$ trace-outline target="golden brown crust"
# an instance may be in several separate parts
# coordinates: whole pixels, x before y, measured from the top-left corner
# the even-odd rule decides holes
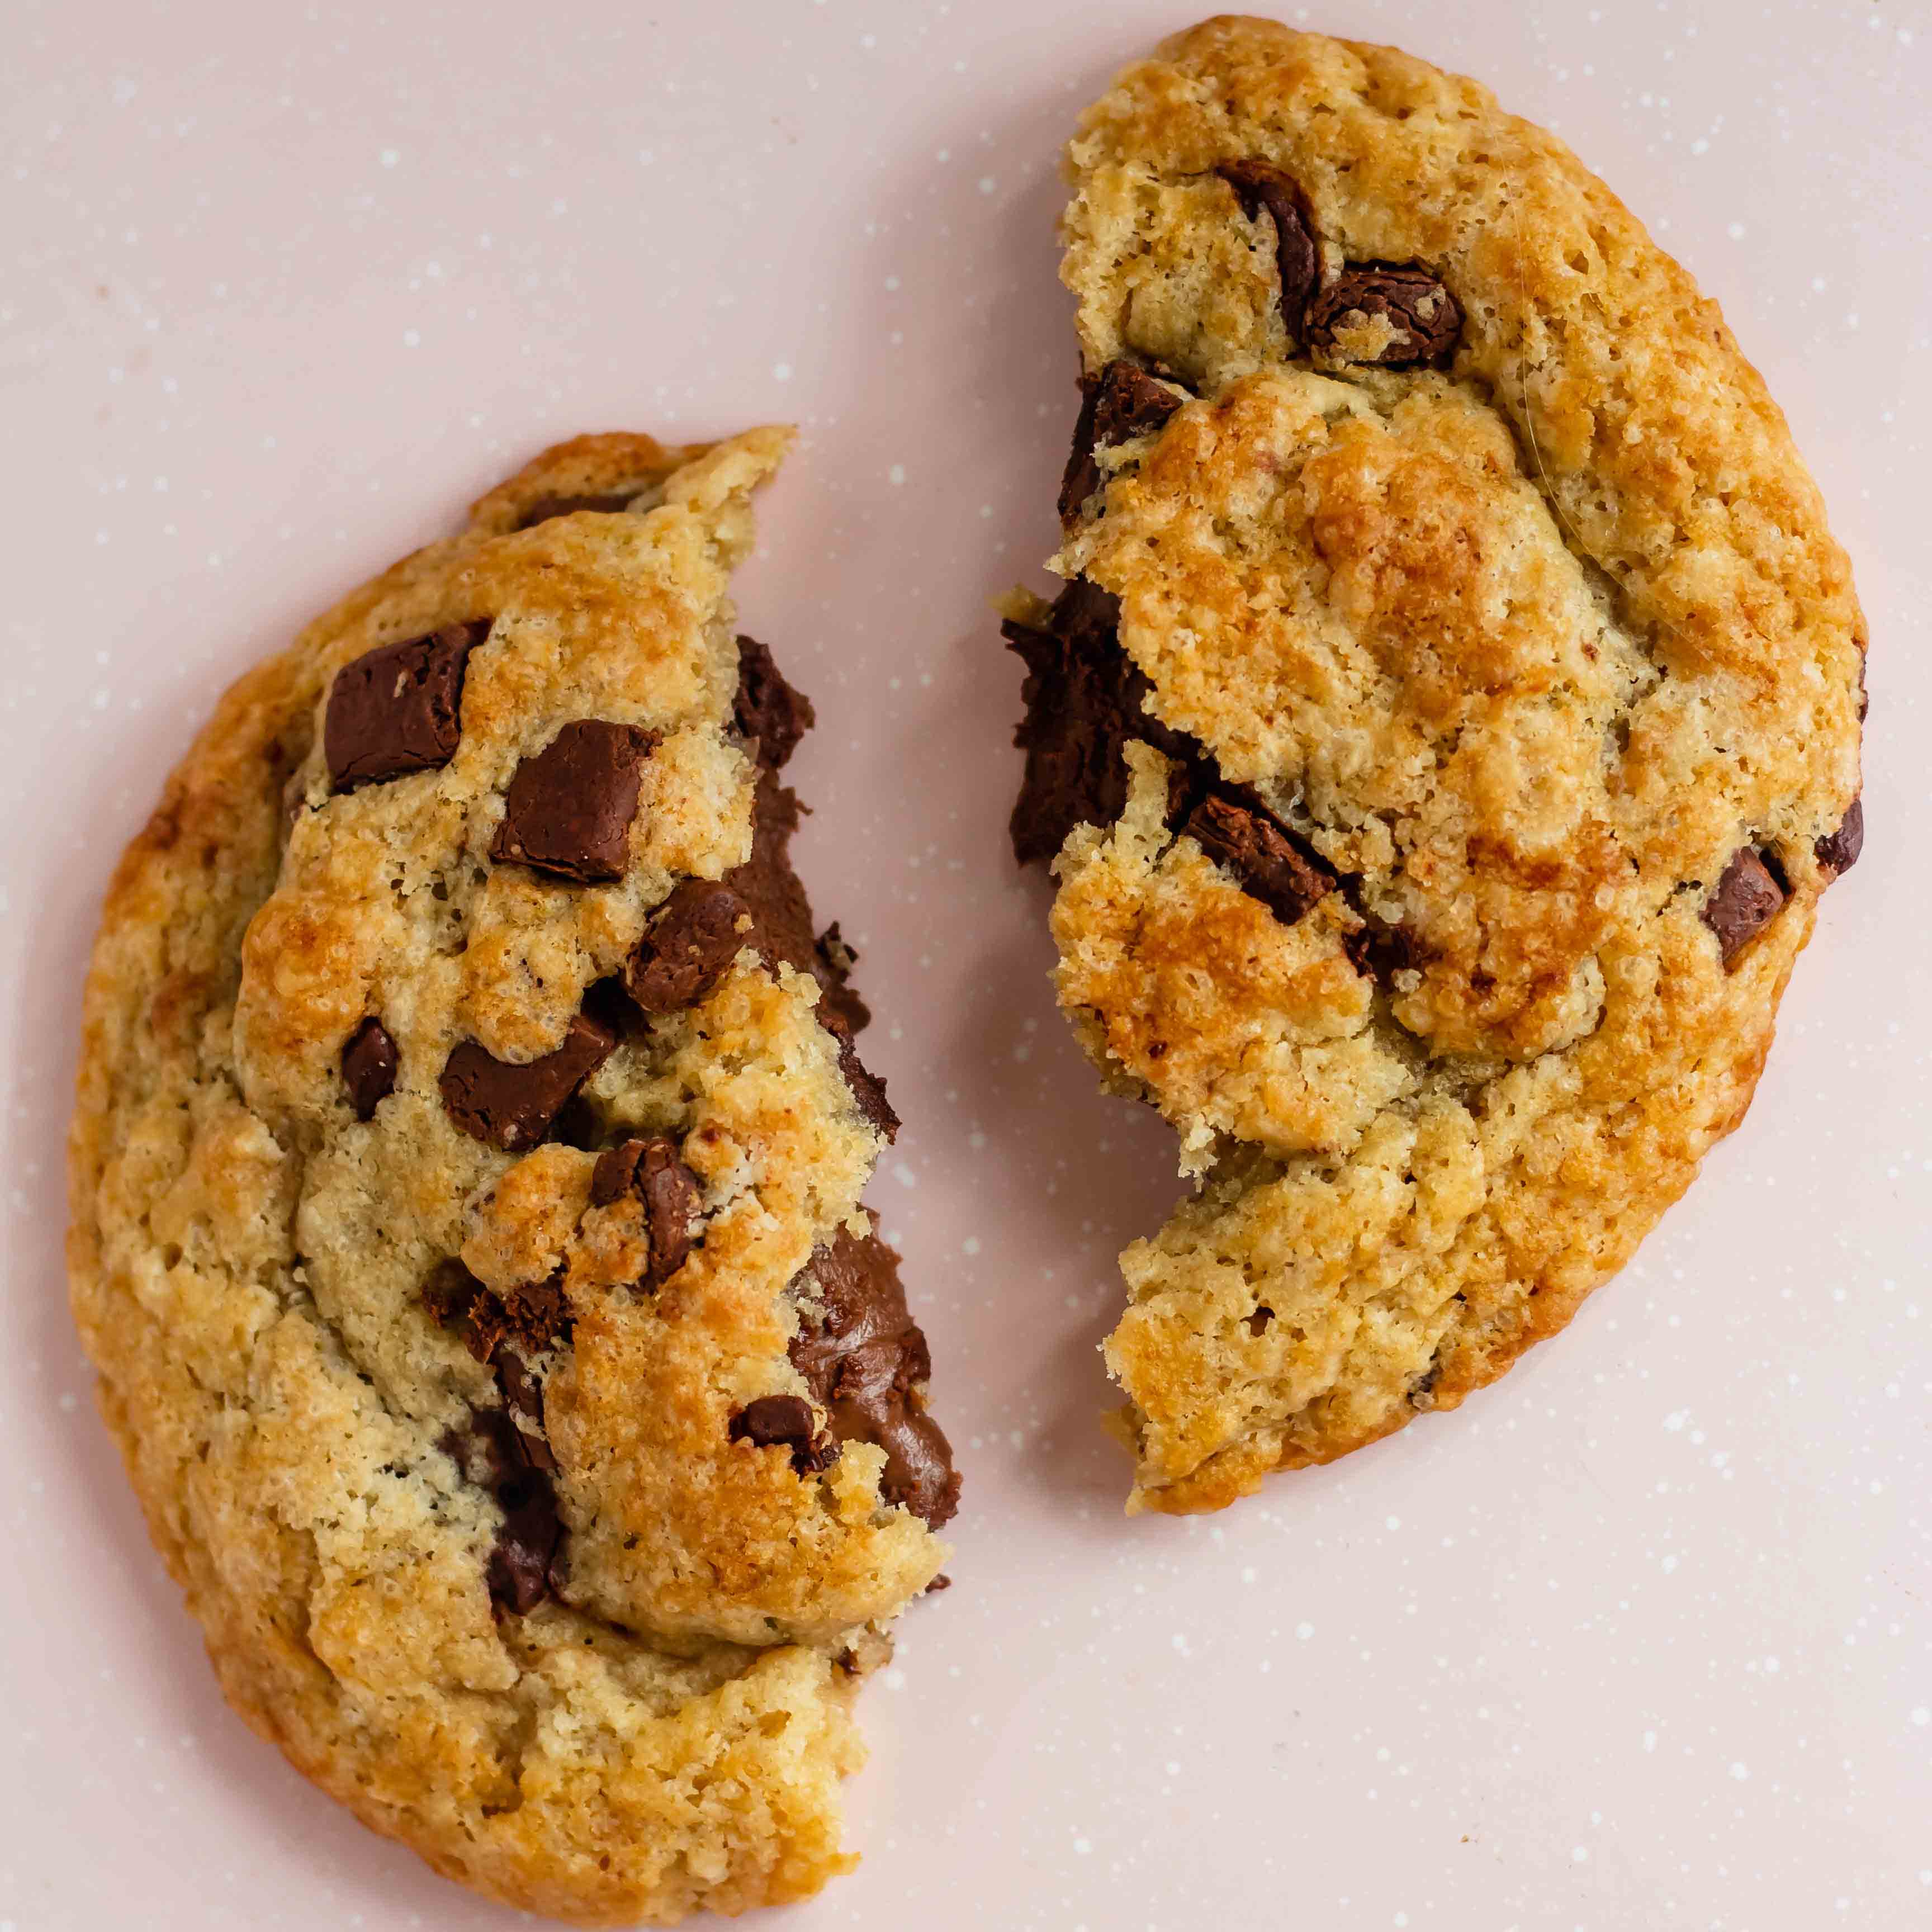
[[[1341,883],[1298,922],[1279,922],[1168,816],[1168,760],[1130,745],[1135,786],[1117,825],[1077,830],[1058,861],[1060,998],[1108,1078],[1148,1097],[1174,1123],[1204,1190],[1123,1258],[1132,1304],[1108,1347],[1138,1460],[1134,1507],[1212,1509],[1253,1488],[1270,1468],[1330,1460],[1492,1379],[1618,1266],[1749,1103],[1784,982],[1834,868],[1819,854],[1857,796],[1862,628],[1846,563],[1780,415],[1711,303],[1558,141],[1500,110],[1484,90],[1398,52],[1224,17],[1176,37],[1088,110],[1069,150],[1066,266],[1089,374],[1126,357],[1197,399],[1096,458],[1102,482],[1073,518],[1055,568],[1120,599],[1120,638],[1161,724],[1198,742],[1216,778],[1250,788]],[[1216,172],[1238,161],[1285,174],[1306,203],[1330,289],[1350,264],[1420,265],[1459,302],[1463,322],[1446,368],[1365,368],[1388,328],[1354,323],[1313,352],[1283,314],[1274,221]],[[1723,947],[1710,902],[1738,855],[1756,853],[1784,898],[1763,930]]]
[[[880,1141],[842,1078],[813,981],[748,949],[696,1007],[630,1028],[585,1096],[600,1130],[677,1136],[708,1218],[690,1259],[653,1292],[639,1200],[592,1204],[593,1151],[556,1143],[506,1154],[464,1132],[441,1101],[439,1074],[460,1040],[520,1063],[555,1048],[593,983],[614,973],[678,877],[719,875],[748,856],[754,772],[729,729],[738,670],[726,577],[750,539],[748,496],[782,454],[786,432],[759,430],[718,446],[668,452],[642,436],[580,439],[484,499],[464,533],[404,560],[229,692],[115,873],[90,974],[70,1162],[70,1267],[76,1317],[156,1544],[188,1597],[230,1701],[318,1784],[449,1874],[516,1906],[594,1925],[801,1898],[850,1862],[838,1850],[838,1781],[860,1758],[844,1658],[861,1626],[889,1619],[938,1570],[945,1546],[878,1489],[882,1452],[854,1442],[819,1476],[730,1433],[744,1402],[804,1387],[787,1353],[799,1317],[787,1288],[817,1245],[850,1225]],[[453,1258],[502,1297],[553,1283],[574,1318],[567,1343],[537,1335],[520,1359],[538,1388],[568,1568],[560,1591],[519,1616],[492,1597],[504,1510],[466,1471],[465,1430],[506,1399],[425,1290]],[[580,886],[489,857],[508,777],[568,719],[587,716],[654,731],[622,879]],[[344,791],[331,783],[320,729],[335,671],[385,643],[488,620],[462,686],[460,743],[443,767]],[[394,1088],[359,1119],[341,1070],[345,1041],[374,1015],[397,1047]],[[518,531],[533,505],[637,486],[633,514],[566,514]]]

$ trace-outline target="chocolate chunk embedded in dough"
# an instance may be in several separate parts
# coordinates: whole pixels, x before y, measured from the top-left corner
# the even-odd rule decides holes
[[[730,886],[717,880],[687,880],[678,886],[660,908],[625,968],[625,986],[632,998],[646,1013],[672,1013],[694,1004],[712,989],[744,946],[757,943],[746,903]]]
[[[507,1408],[472,1410],[468,1427],[446,1433],[439,1444],[458,1464],[467,1480],[489,1491],[503,1515],[485,1569],[485,1580],[493,1602],[500,1611],[526,1614],[555,1590],[560,1577],[563,1532],[549,1468],[532,1462],[527,1438]]]
[[[371,1016],[364,1018],[349,1038],[341,1055],[341,1072],[352,1108],[359,1120],[370,1120],[379,1104],[394,1090],[399,1066],[399,1057],[395,1042],[379,1018]]]
[[[1418,968],[1424,954],[1413,934],[1401,925],[1388,925],[1370,917],[1362,928],[1346,936],[1342,941],[1345,952],[1360,975],[1386,982],[1396,972]]]
[[[1729,862],[1702,910],[1702,920],[1717,938],[1724,965],[1729,971],[1739,952],[1768,923],[1784,904],[1786,893],[1759,851],[1744,847]]]
[[[800,1396],[773,1394],[753,1400],[734,1417],[728,1430],[731,1441],[748,1441],[755,1448],[781,1445],[789,1449],[795,1471],[802,1476],[818,1472],[836,1460],[837,1445],[819,1437],[810,1404]]]
[[[571,1306],[562,1285],[563,1270],[561,1264],[548,1277],[515,1286],[494,1297],[499,1307],[500,1329],[504,1337],[527,1353],[537,1353],[569,1341],[572,1328]]]
[[[1862,799],[1853,799],[1839,826],[1830,834],[1815,843],[1814,854],[1820,866],[1835,877],[1850,869],[1857,861],[1862,852],[1864,834]]]
[[[1262,163],[1244,160],[1220,164],[1214,171],[1232,188],[1246,217],[1253,221],[1264,209],[1271,218],[1276,233],[1281,312],[1291,341],[1299,342],[1304,333],[1305,310],[1318,279],[1320,262],[1315,226],[1306,199],[1298,184],[1283,172]]]
[[[458,1331],[474,1358],[485,1364],[497,1360],[506,1346],[534,1354],[569,1342],[572,1330],[572,1309],[562,1287],[562,1267],[548,1278],[497,1293],[478,1279],[459,1261],[451,1258],[439,1264],[422,1291],[423,1303],[438,1323]]]
[[[490,624],[486,620],[450,626],[434,634],[381,647],[352,661],[337,673],[331,686],[324,725],[324,749],[332,788],[338,792],[446,765],[455,752],[460,738],[460,703],[468,656],[488,636]]]
[[[592,1175],[591,1204],[606,1206],[628,1193],[634,1193],[644,1204],[649,1254],[647,1279],[652,1286],[659,1286],[682,1265],[692,1247],[691,1224],[699,1212],[700,1190],[697,1178],[682,1160],[676,1143],[666,1137],[632,1138],[601,1155]]]
[[[737,640],[740,654],[740,682],[734,704],[734,723],[747,741],[755,741],[759,763],[769,770],[777,770],[787,762],[804,734],[815,722],[811,701],[788,683],[778,670],[770,649],[758,640],[741,634]]]
[[[505,812],[490,851],[499,862],[513,862],[578,883],[610,882],[622,878],[628,861],[629,830],[638,806],[642,762],[658,741],[657,734],[638,727],[597,719],[579,719],[565,724],[544,749],[520,763],[506,792]]]
[[[1283,924],[1294,924],[1334,886],[1334,878],[1319,862],[1304,853],[1278,820],[1257,801],[1239,800],[1226,792],[1211,792],[1192,808],[1183,826],[1212,860],[1234,872],[1245,891],[1264,904]]]
[[[498,1349],[496,1358],[498,1385],[506,1409],[518,1432],[523,1458],[532,1468],[550,1472],[558,1467],[544,1432],[542,1386],[515,1351],[506,1346]]]
[[[1100,450],[1159,429],[1184,403],[1132,361],[1116,358],[1095,376],[1082,380],[1083,398],[1058,498],[1058,512],[1064,522],[1073,518],[1103,481],[1096,454]]]
[[[1122,748],[1138,738],[1184,764],[1198,758],[1201,748],[1190,737],[1165,725],[1144,708],[1152,687],[1118,645],[1119,600],[1084,578],[1074,580],[1055,601],[1045,629],[1006,621],[1001,633],[1028,668],[1022,696],[1025,710],[1014,741],[1026,754],[1025,775],[1009,825],[1016,859],[1022,864],[1053,859],[1075,825],[1111,825],[1125,806],[1128,778]]]
[[[537,1144],[565,1104],[616,1046],[616,1033],[602,1022],[581,1012],[572,1019],[562,1044],[551,1053],[525,1064],[499,1061],[476,1041],[462,1041],[451,1052],[440,1078],[440,1088],[446,1108],[460,1127],[475,1138],[507,1151],[520,1152]]]
[[[850,1026],[842,1010],[821,1003],[818,1016],[821,1024],[837,1042],[838,1069],[862,1116],[889,1143],[895,1140],[902,1123],[886,1096],[885,1080],[868,1070],[860,1058]]]
[[[924,1387],[931,1370],[926,1338],[909,1315],[893,1250],[874,1232],[861,1239],[842,1227],[831,1241],[818,1250],[792,1288],[799,1304],[800,1330],[790,1346],[790,1359],[827,1413],[833,1433],[841,1443],[856,1440],[878,1444],[886,1452],[880,1492],[887,1502],[903,1504],[937,1528],[956,1512],[960,1482],[946,1436],[926,1410]]]
[[[1393,368],[1445,362],[1454,351],[1462,320],[1461,306],[1445,286],[1428,270],[1411,266],[1372,264],[1350,268],[1309,302],[1306,329],[1310,344],[1340,361]]]
[[[790,846],[805,811],[796,794],[767,769],[760,772],[754,800],[752,848],[748,861],[726,874],[724,882],[745,901],[752,915],[758,947],[770,962],[784,961],[800,972],[814,972],[817,963],[814,920],[808,895],[790,861]]]

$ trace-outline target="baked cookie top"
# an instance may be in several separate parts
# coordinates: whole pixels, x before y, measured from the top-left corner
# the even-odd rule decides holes
[[[1027,779],[1012,828],[1021,858],[1054,857],[1059,996],[1102,1072],[1172,1121],[1201,1190],[1123,1259],[1132,1300],[1107,1349],[1138,1460],[1136,1507],[1218,1508],[1277,1467],[1330,1459],[1490,1380],[1620,1264],[1749,1101],[1784,982],[1825,887],[1857,856],[1864,632],[1846,563],[1780,415],[1710,302],[1558,140],[1499,110],[1484,89],[1398,52],[1224,17],[1172,40],[1088,111],[1069,149],[1064,277],[1078,298],[1084,399],[1061,497],[1067,590],[1052,607],[1016,603],[1007,634],[1028,660]]]
[[[230,691],[116,874],[92,971],[71,1165],[75,1312],[156,1540],[189,1595],[230,1699],[318,1782],[449,1873],[529,1910],[612,1924],[800,1896],[838,1868],[836,1781],[859,1755],[845,1705],[882,1625],[934,1579],[958,1489],[944,1438],[926,1412],[926,1347],[860,1195],[896,1119],[853,1042],[865,1018],[835,927],[820,939],[786,849],[800,808],[778,776],[812,714],[759,644],[735,636],[727,579],[752,539],[749,494],[776,466],[789,433],[773,428],[682,450],[632,435],[584,438],[549,452],[478,504],[464,533],[404,560]]]

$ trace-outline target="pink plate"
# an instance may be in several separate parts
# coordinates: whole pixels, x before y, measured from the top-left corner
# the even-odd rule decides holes
[[[805,875],[862,951],[875,1062],[908,1122],[873,1190],[933,1340],[938,1401],[968,1473],[952,1592],[915,1608],[864,1712],[874,1761],[850,1788],[858,1874],[781,1921],[792,1928],[1875,1928],[1932,1925],[1932,1078],[1928,1078],[1932,455],[1932,18],[1922,0],[1611,6],[1385,0],[1318,19],[1474,73],[1574,143],[1701,278],[1788,411],[1858,565],[1873,637],[1868,850],[1800,964],[1756,1112],[1624,1277],[1494,1390],[1330,1470],[1287,1478],[1219,1520],[1125,1520],[1126,1462],[1095,1426],[1109,1394],[1095,1348],[1119,1300],[1113,1256],[1178,1192],[1168,1136],[1150,1116],[1100,1096],[1052,1006],[1043,890],[1006,854],[1018,677],[987,599],[1040,572],[1075,397],[1067,302],[1055,283],[1056,148],[1111,70],[1190,16],[1172,4],[1012,0],[280,4],[14,2],[0,56],[0,380],[5,389],[4,981],[12,995],[0,1402],[6,1433],[0,1932],[495,1926],[508,1921],[351,1822],[226,1712],[97,1420],[64,1301],[62,1161],[83,963],[108,870],[222,684],[551,439],[619,426],[688,436],[791,418],[806,440],[763,504],[764,550],[740,579],[743,620],[818,701],[822,724],[798,757]]]

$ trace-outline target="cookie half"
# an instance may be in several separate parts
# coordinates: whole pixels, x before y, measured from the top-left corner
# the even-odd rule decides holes
[[[854,1043],[865,1017],[836,928],[820,936],[786,849],[800,808],[778,774],[812,716],[761,645],[735,635],[728,578],[752,539],[749,495],[779,462],[789,433],[764,428],[712,446],[668,449],[641,436],[590,436],[551,451],[477,505],[464,532],[403,560],[229,692],[115,876],[92,964],[71,1160],[70,1277],[76,1319],[155,1541],[188,1597],[230,1701],[320,1785],[447,1874],[512,1905],[588,1924],[654,1922],[804,1896],[841,1869],[836,1786],[862,1755],[848,1712],[856,1677],[890,1651],[882,1628],[935,1577],[958,1484],[926,1401],[928,1352],[860,1193],[897,1120]]]
[[[1087,112],[1068,150],[1064,278],[1078,298],[1083,400],[1062,493],[1058,598],[1013,600],[1006,635],[1026,662],[1025,781],[1011,828],[1018,858],[1052,863],[1059,998],[1110,1087],[1150,1102],[1174,1125],[1198,1191],[1121,1258],[1130,1305],[1106,1348],[1137,1464],[1132,1508],[1219,1508],[1280,1468],[1330,1460],[1491,1381],[1621,1264],[1749,1103],[1785,980],[1826,888],[1857,858],[1864,631],[1848,566],[1779,412],[1710,302],[1559,141],[1499,110],[1484,89],[1394,51],[1224,17],[1172,40]]]

